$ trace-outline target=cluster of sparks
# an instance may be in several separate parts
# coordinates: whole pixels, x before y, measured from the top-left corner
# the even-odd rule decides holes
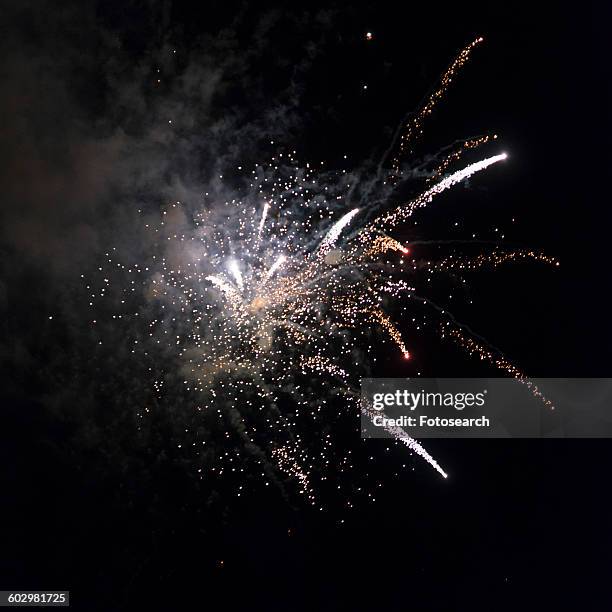
[[[190,216],[179,202],[169,206],[158,225],[146,224],[158,247],[147,265],[119,266],[134,276],[124,293],[142,289],[148,305],[156,304],[156,315],[147,322],[148,340],[171,348],[177,358],[184,389],[197,395],[197,410],[224,418],[251,452],[267,481],[279,482],[278,473],[296,482],[297,489],[310,503],[317,504],[311,475],[331,463],[333,440],[327,429],[317,450],[310,450],[304,440],[304,424],[329,420],[332,394],[354,410],[370,414],[356,394],[357,361],[362,361],[364,348],[371,350],[373,336],[386,338],[405,360],[412,356],[398,324],[385,311],[389,298],[420,299],[402,276],[425,268],[429,273],[469,271],[506,262],[529,259],[556,265],[556,260],[531,250],[507,251],[500,249],[474,257],[451,256],[437,261],[410,260],[415,247],[389,235],[392,231],[453,186],[507,158],[505,152],[492,155],[449,173],[449,168],[467,152],[497,140],[493,135],[464,140],[431,171],[424,191],[406,203],[373,211],[368,202],[342,211],[352,182],[346,175],[331,186],[312,166],[300,167],[294,153],[277,155],[269,165],[258,165],[251,171],[248,196],[206,206]],[[478,39],[462,50],[420,110],[406,122],[390,172],[401,181],[401,161],[423,130],[423,124],[482,38]],[[520,380],[525,378],[519,369],[447,323],[441,328],[464,348]],[[424,448],[399,427],[389,432],[446,478],[446,472]],[[160,394],[164,387],[163,377],[158,377],[154,387]],[[225,468],[215,466],[210,470],[221,474]],[[119,318],[130,316],[126,311],[113,315]],[[226,450],[219,461],[230,461]],[[101,295],[110,281],[105,277]],[[141,311],[130,314],[143,318]]]

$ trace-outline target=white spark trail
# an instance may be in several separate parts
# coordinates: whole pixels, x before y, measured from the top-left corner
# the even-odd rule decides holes
[[[446,479],[448,475],[438,463],[419,442],[407,434],[401,427],[384,425],[384,429],[393,436],[393,438],[402,442],[412,451],[426,461]],[[362,406],[362,413],[367,416],[370,420],[373,420],[374,416],[379,416],[379,413],[374,414],[369,410]]]
[[[236,260],[232,259],[228,263],[228,268],[234,278],[239,289],[242,290],[244,286],[242,275],[241,271]]]
[[[340,235],[343,229],[347,226],[360,210],[359,208],[355,208],[339,219],[330,229],[321,242],[319,248],[320,252],[323,253],[327,252],[334,244]]]
[[[264,206],[259,226],[258,231],[257,240],[260,241],[262,232],[264,227],[268,212],[270,206],[267,200],[264,204]]]
[[[451,174],[406,205],[403,205],[386,215],[377,219],[360,233],[364,237],[376,228],[379,232],[381,224],[394,225],[400,221],[412,215],[414,211],[425,206],[431,202],[433,198],[458,183],[485,169],[494,164],[507,158],[507,153],[502,153],[471,164]]]
[[[286,257],[284,255],[280,255],[273,264],[268,271],[265,276],[266,280],[270,278],[279,267],[286,261]]]
[[[238,294],[233,286],[227,283],[226,281],[219,277],[214,275],[211,275],[204,278],[216,286],[224,293],[229,297],[233,299],[239,298]]]

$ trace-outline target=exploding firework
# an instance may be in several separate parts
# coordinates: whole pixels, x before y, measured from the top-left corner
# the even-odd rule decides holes
[[[279,485],[288,476],[307,501],[318,503],[313,479],[330,468],[349,469],[350,455],[339,461],[334,454],[333,430],[341,422],[334,413],[341,402],[354,420],[360,409],[369,416],[368,406],[361,406],[356,388],[376,341],[390,341],[401,359],[411,359],[410,346],[392,315],[391,299],[431,303],[405,280],[411,274],[467,271],[524,259],[556,264],[553,259],[531,250],[507,251],[499,248],[472,258],[454,255],[434,261],[411,259],[415,246],[392,236],[393,231],[445,191],[507,158],[502,151],[449,172],[468,152],[497,141],[494,135],[467,139],[433,157],[421,193],[402,204],[390,205],[408,175],[404,161],[423,130],[423,124],[481,38],[461,51],[423,107],[406,121],[395,142],[396,151],[386,155],[360,187],[356,174],[326,173],[298,163],[294,152],[276,155],[268,164],[253,167],[244,194],[220,203],[210,196],[197,211],[176,202],[167,207],[158,223],[146,223],[154,246],[147,262],[129,266],[116,262],[114,253],[108,253],[107,268],[123,270],[131,279],[119,289],[123,308],[112,317],[138,319],[147,332],[134,339],[134,351],[161,344],[172,357],[167,370],[159,369],[153,385],[161,395],[169,377],[179,375],[185,391],[191,394],[201,418],[217,419],[221,438],[236,437],[256,462],[265,480]],[[443,310],[437,309],[443,334],[522,381],[524,375],[507,360],[468,336]],[[422,446],[398,427],[389,432],[446,478],[446,472]],[[236,468],[227,452],[219,453],[209,472],[219,475]],[[102,289],[91,296],[106,296],[110,280],[105,276]],[[386,170],[385,158],[392,159]]]

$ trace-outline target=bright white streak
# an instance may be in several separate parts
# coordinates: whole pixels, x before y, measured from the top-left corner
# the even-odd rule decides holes
[[[232,298],[236,298],[237,294],[236,290],[229,284],[219,277],[218,276],[210,275],[205,278],[216,286],[227,295]]]
[[[321,252],[325,252],[332,247],[345,227],[349,224],[355,215],[359,212],[360,208],[355,208],[339,219],[330,229],[321,242],[319,248]]]
[[[270,268],[266,274],[266,279],[269,279],[280,266],[286,261],[286,257],[284,255],[280,255],[276,260],[272,266]]]
[[[412,451],[421,457],[426,461],[446,479],[448,475],[431,455],[426,450],[419,442],[407,434],[401,427],[384,425],[384,429],[396,439],[403,443]],[[362,406],[362,413],[372,420],[373,420],[375,416],[380,416],[380,413],[374,413]]]
[[[235,280],[240,290],[244,289],[243,288],[243,281],[242,274],[239,267],[235,259],[231,259],[228,263],[228,268]]]
[[[268,202],[265,202],[258,230],[258,242],[261,238],[261,235],[264,227],[268,212],[270,206]]]
[[[402,219],[411,216],[416,209],[423,207],[430,203],[433,198],[457,183],[462,181],[494,164],[507,158],[506,152],[477,162],[455,172],[444,179],[406,205],[401,206],[383,217],[378,219],[372,224],[365,229],[362,235],[366,232],[372,230],[376,227],[380,228],[380,224],[387,223],[392,225]]]

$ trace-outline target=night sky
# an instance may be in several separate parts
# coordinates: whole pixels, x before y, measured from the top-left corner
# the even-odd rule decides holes
[[[164,2],[158,1],[54,2],[21,0],[0,6],[0,185],[0,398],[0,589],[69,589],[76,610],[420,610],[609,610],[612,538],[609,479],[612,445],[609,440],[430,440],[427,447],[452,475],[444,482],[429,466],[378,440],[369,440],[384,485],[375,502],[341,516],[333,504],[326,514],[257,490],[239,500],[203,489],[172,440],[183,424],[178,403],[158,416],[146,440],[135,432],[134,416],[152,382],[116,336],[107,349],[97,351],[87,320],[80,275],[94,270],[108,245],[116,243],[136,257],[142,248],[137,209],[176,200],[196,201],[205,185],[224,169],[270,157],[277,145],[334,168],[357,166],[383,153],[399,121],[422,100],[459,49],[481,34],[485,38],[428,124],[419,151],[433,151],[460,138],[494,131],[510,159],[447,195],[446,206],[424,219],[423,236],[462,237],[447,230],[456,219],[484,239],[495,240],[492,228],[503,227],[510,245],[541,249],[561,260],[559,270],[521,264],[470,277],[470,306],[458,299],[452,311],[534,377],[612,377],[612,330],[609,313],[609,235],[612,219],[608,188],[610,119],[610,8],[603,3],[334,3]],[[420,372],[432,376],[496,376],[496,371],[426,333],[410,342]],[[374,376],[406,375],[396,358],[381,349]]]

